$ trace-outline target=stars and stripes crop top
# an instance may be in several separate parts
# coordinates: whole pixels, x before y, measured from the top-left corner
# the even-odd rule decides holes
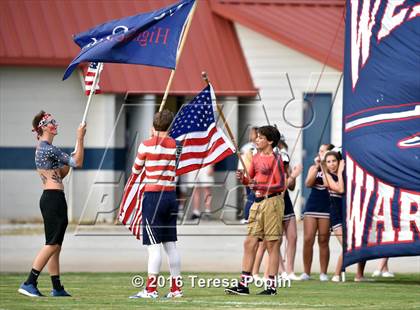
[[[57,147],[54,146],[47,141],[41,140],[38,145],[35,152],[35,163],[37,169],[49,170],[61,168],[65,165],[73,167],[76,167],[76,163],[74,159],[70,156]]]

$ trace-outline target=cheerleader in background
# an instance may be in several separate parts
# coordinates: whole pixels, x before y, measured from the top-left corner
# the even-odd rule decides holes
[[[315,158],[314,163],[310,168],[307,175],[305,183],[306,186],[312,188],[311,192],[305,207],[304,216],[304,242],[303,253],[304,271],[299,278],[302,280],[310,280],[310,275],[313,256],[313,248],[315,237],[318,231],[318,242],[320,253],[320,281],[328,281],[327,271],[329,260],[329,238],[330,234],[329,229],[330,205],[330,201],[328,192],[323,181],[323,175],[321,169],[321,161],[326,153],[335,147],[331,144],[324,144],[320,146],[318,156]]]
[[[342,246],[342,225],[343,221],[342,208],[342,196],[345,190],[344,179],[343,173],[345,164],[338,152],[330,151],[325,154],[325,157],[322,163],[323,175],[323,181],[328,189],[330,197],[330,226],[336,237]],[[340,274],[342,267],[343,257],[340,253],[335,270],[335,273],[331,280],[334,282],[340,282]]]

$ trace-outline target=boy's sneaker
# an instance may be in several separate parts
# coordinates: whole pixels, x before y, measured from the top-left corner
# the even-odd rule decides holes
[[[302,281],[306,281],[311,279],[311,277],[306,273],[302,273],[300,276],[300,280]]]
[[[51,293],[50,294],[51,296],[56,297],[71,297],[71,295],[67,292],[65,290],[63,285],[61,290],[52,289]]]
[[[276,289],[269,287],[271,288],[268,288],[264,290],[257,294],[258,295],[269,295],[274,296],[272,295],[277,295],[277,293]]]
[[[26,296],[33,297],[43,297],[44,295],[40,292],[36,286],[32,284],[28,284],[22,283],[18,290],[18,292]]]
[[[178,298],[183,297],[183,292],[181,290],[178,290],[174,291],[170,291],[166,296],[166,298]]]
[[[340,276],[338,275],[334,275],[331,279],[332,282],[340,282]]]
[[[321,282],[325,282],[329,281],[328,275],[324,273],[321,273],[319,277],[319,278]]]
[[[145,290],[139,292],[135,295],[128,297],[131,299],[142,298],[153,299],[158,298],[158,292],[156,291],[148,292],[145,288]]]
[[[388,278],[392,278],[395,277],[394,273],[387,271],[382,273],[382,277]]]
[[[372,277],[380,277],[382,274],[383,273],[379,270],[375,270],[372,274]]]
[[[224,290],[226,294],[233,295],[249,295],[249,288],[244,286],[235,286],[237,287],[233,287],[227,288]]]

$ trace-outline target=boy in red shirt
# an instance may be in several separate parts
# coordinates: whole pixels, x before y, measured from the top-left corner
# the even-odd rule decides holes
[[[280,134],[276,127],[270,126],[263,126],[258,129],[256,145],[259,152],[253,156],[251,164],[248,170],[249,177],[245,176],[241,170],[237,172],[238,179],[245,185],[249,186],[255,193],[256,199],[250,210],[248,226],[248,235],[244,243],[244,252],[242,264],[242,269],[241,280],[238,286],[224,289],[227,294],[244,295],[249,295],[249,290],[248,286],[252,281],[252,277],[251,273],[259,241],[265,242],[269,256],[269,279],[265,290],[259,293],[262,295],[277,295],[275,276],[277,272],[279,264],[279,252],[282,235],[282,221],[284,213],[284,202],[282,194],[285,188],[285,176],[283,164],[280,156],[273,152],[273,147],[277,145],[280,139]]]

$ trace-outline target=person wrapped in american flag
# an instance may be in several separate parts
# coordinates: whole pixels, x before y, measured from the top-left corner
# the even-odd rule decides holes
[[[157,278],[160,272],[161,262],[161,247],[162,245],[168,257],[172,281],[170,291],[166,296],[170,298],[182,297],[183,293],[180,286],[180,257],[176,247],[177,235],[176,223],[177,219],[178,205],[175,188],[176,158],[176,141],[168,135],[168,130],[173,120],[173,113],[168,110],[164,110],[155,114],[153,121],[152,137],[142,142],[138,149],[138,153],[132,168],[132,178],[141,175],[143,195],[141,205],[141,220],[143,231],[143,244],[147,246],[149,256],[148,261],[148,275],[146,288],[130,298],[158,298],[157,283]]]

